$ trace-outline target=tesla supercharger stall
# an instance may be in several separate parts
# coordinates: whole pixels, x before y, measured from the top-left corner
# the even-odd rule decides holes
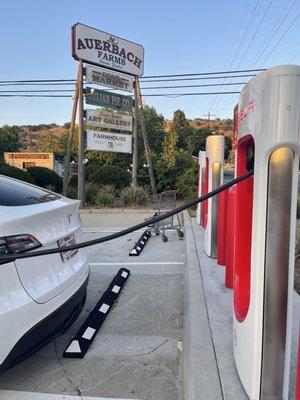
[[[224,136],[220,135],[212,135],[207,137],[206,142],[206,172],[208,192],[216,189],[223,184],[224,162]],[[206,221],[204,221],[205,232],[204,247],[207,255],[213,258],[217,258],[217,236],[218,214],[218,196],[214,196],[208,199],[206,204],[207,210]]]
[[[283,66],[267,70],[254,77],[243,89],[239,103],[238,118],[236,174],[238,176],[254,168],[254,175],[236,186],[236,233],[234,287],[234,324],[233,334],[235,363],[242,383],[250,399],[255,400],[288,399],[291,342],[292,300],[293,292],[297,186],[299,162],[300,122],[300,66]]]
[[[202,191],[205,178],[206,160],[206,152],[204,151],[199,151],[198,158],[198,197],[200,197],[203,193]],[[197,222],[198,224],[203,226],[202,219],[202,203],[198,203],[197,207],[196,216]]]

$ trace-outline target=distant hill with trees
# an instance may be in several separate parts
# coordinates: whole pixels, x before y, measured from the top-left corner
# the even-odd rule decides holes
[[[171,189],[180,188],[182,197],[191,198],[196,189],[196,172],[197,166],[192,157],[198,155],[199,150],[204,150],[206,137],[214,133],[225,135],[225,157],[228,157],[231,147],[232,119],[216,120],[208,120],[199,118],[187,119],[183,110],[175,110],[172,120],[165,120],[164,116],[157,112],[155,108],[145,105],[144,110],[149,142],[152,154],[155,177],[159,191]],[[5,151],[18,151],[52,152],[57,155],[64,155],[66,146],[69,124],[67,123],[61,126],[54,124],[49,124],[14,126],[4,126],[0,128],[0,160]],[[85,156],[88,160],[86,175],[89,176],[89,168],[94,170],[97,166],[110,165],[118,166],[131,173],[132,156],[127,154],[87,151]],[[147,164],[144,149],[141,127],[138,125],[138,179],[139,185],[147,188],[149,184]],[[77,134],[75,138],[71,154],[76,158],[77,148]]]

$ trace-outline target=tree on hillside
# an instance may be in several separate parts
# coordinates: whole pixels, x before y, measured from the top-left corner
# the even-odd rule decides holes
[[[173,116],[172,129],[177,132],[184,131],[188,130],[190,127],[188,120],[186,118],[185,113],[181,110],[179,109],[175,111]]]
[[[193,132],[187,139],[187,145],[189,152],[193,155],[198,156],[198,153],[200,150],[204,151],[206,146],[206,138],[213,133],[211,130],[203,129],[198,129]]]
[[[19,150],[20,146],[19,135],[17,130],[15,127],[11,127],[7,125],[5,125],[0,128],[0,162],[3,158],[4,151],[5,152],[13,152]]]
[[[193,129],[186,118],[185,113],[181,110],[179,109],[174,112],[172,125],[171,126],[171,130],[172,130],[177,133],[179,139],[178,142],[178,147],[181,148],[185,148],[187,145],[187,141],[188,137],[192,134]]]
[[[187,171],[191,171],[191,173],[197,176],[197,164],[193,160],[190,154],[186,150],[182,149],[176,149],[174,154],[175,162],[173,166],[168,166],[165,161],[162,157],[155,157],[154,164],[154,170],[156,178],[157,188],[159,192],[166,190],[174,189],[178,188],[178,183],[179,177],[183,175]]]
[[[178,140],[178,135],[176,132],[172,131],[166,134],[163,144],[163,147],[162,158],[167,166],[170,167],[174,166],[176,161],[176,152]]]
[[[232,151],[232,139],[230,137],[226,136],[223,138],[225,139],[224,148],[224,153],[225,153],[224,155],[225,159],[229,159],[228,158],[230,154],[231,149]]]
[[[156,109],[145,104],[144,109],[144,113],[147,133],[149,144],[150,149],[152,153],[159,154],[161,151],[165,133],[164,130],[164,118],[162,114],[157,113]],[[139,122],[138,127],[138,149],[139,155],[144,154],[144,148],[142,132],[141,127]]]

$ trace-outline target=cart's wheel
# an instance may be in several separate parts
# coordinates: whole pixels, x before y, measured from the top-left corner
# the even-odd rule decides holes
[[[163,235],[162,238],[163,242],[168,242],[168,237],[165,235]]]
[[[160,232],[157,228],[155,231],[156,236],[159,236],[160,234]]]
[[[182,238],[184,237],[184,233],[179,229],[177,231],[179,237]]]

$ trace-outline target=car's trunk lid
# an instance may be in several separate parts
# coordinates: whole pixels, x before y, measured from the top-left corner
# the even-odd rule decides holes
[[[1,225],[4,235],[27,234],[32,235],[38,239],[42,245],[42,249],[58,248],[58,243],[59,239],[63,243],[65,238],[74,236],[77,243],[81,241],[81,222],[78,213],[79,202],[63,198],[59,200],[47,203],[39,204],[32,206],[14,207],[14,216]],[[48,301],[57,296],[69,287],[84,273],[86,267],[87,251],[81,250],[68,259],[63,260],[60,253],[30,258],[15,260],[15,265],[21,282],[25,290],[36,302],[43,303]]]

